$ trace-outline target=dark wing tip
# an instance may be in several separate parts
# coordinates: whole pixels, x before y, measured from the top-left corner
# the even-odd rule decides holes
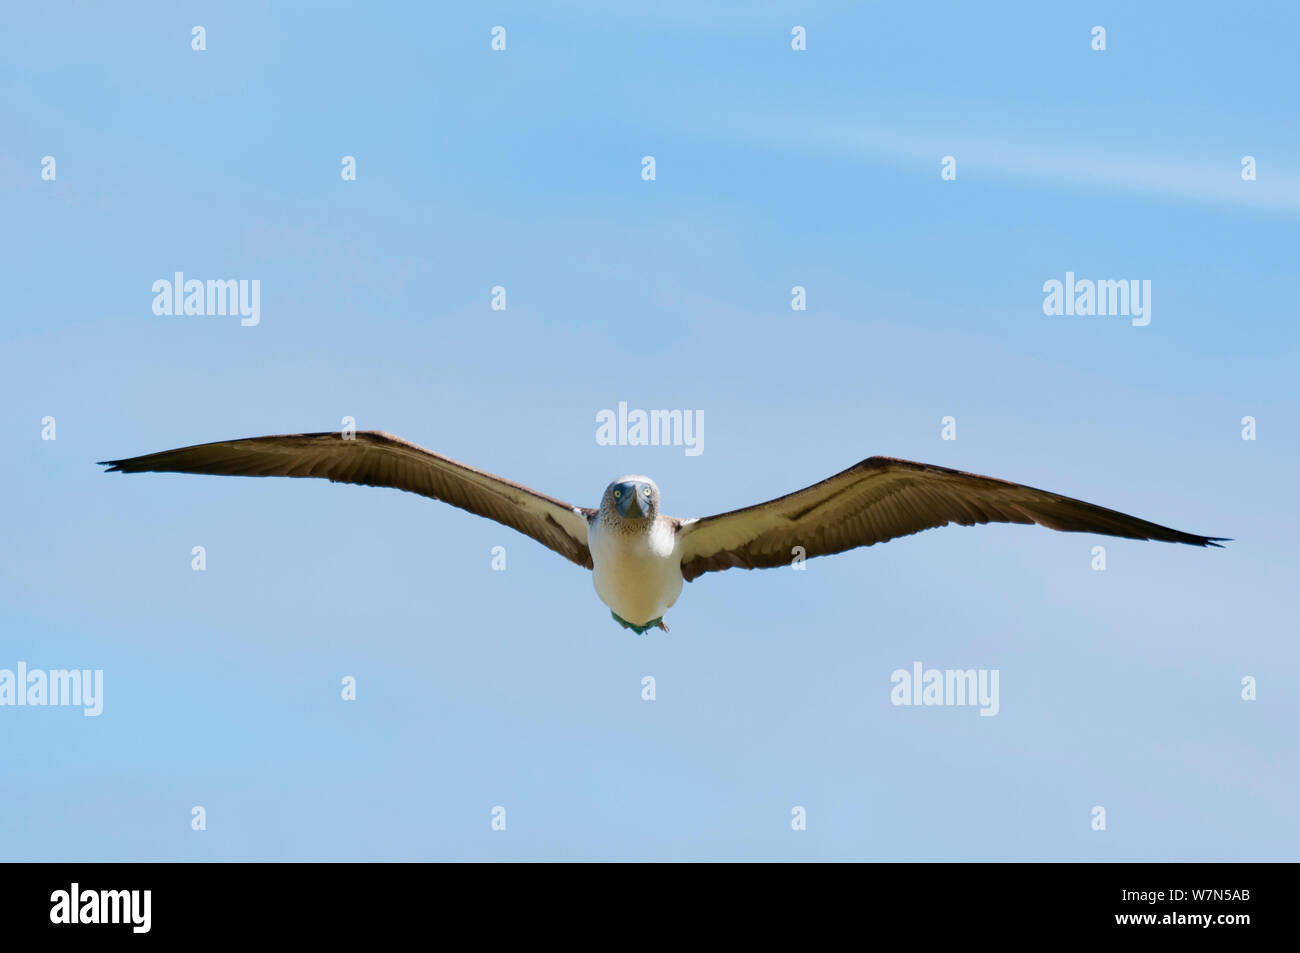
[[[120,472],[127,473],[136,472],[140,472],[145,468],[131,465],[139,458],[125,458],[127,459],[104,461],[98,461],[96,465],[108,467],[104,473]]]
[[[231,441],[220,441],[172,449],[119,460],[97,461],[97,465],[108,467],[104,472],[138,473],[143,472],[208,472],[204,471],[178,469],[167,466],[158,467],[164,458],[172,459],[179,454],[239,443],[257,444],[280,440],[309,440],[319,438],[343,439],[343,432],[335,431],[275,435]],[[368,442],[394,443],[418,450],[421,448],[384,431],[355,431],[352,439],[363,439]]]
[[[1222,537],[1206,537],[1179,531],[1177,536],[1169,537],[1147,536],[1145,539],[1166,542],[1173,542],[1202,547],[1224,548],[1221,543],[1234,541],[1230,538]]]

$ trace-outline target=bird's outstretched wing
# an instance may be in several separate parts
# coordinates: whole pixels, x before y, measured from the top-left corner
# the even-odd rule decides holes
[[[573,506],[503,478],[476,469],[381,431],[360,431],[346,438],[337,432],[268,436],[210,443],[119,460],[100,462],[112,472],[179,472],[216,475],[314,477],[336,482],[396,488],[439,500],[503,524],[524,533],[581,566],[593,568],[587,534],[588,518],[594,511]]]
[[[689,581],[704,573],[736,567],[750,569],[790,565],[794,547],[801,546],[808,557],[831,554],[954,523],[965,525],[995,522],[1038,524],[1057,530],[1213,546],[1224,539],[1189,534],[1065,496],[985,476],[877,455],[810,487],[759,505],[679,524],[683,577]]]

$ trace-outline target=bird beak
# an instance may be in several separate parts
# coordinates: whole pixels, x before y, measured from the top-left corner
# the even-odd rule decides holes
[[[637,485],[629,485],[622,488],[623,492],[616,504],[616,508],[621,516],[628,519],[640,519],[645,517],[646,513],[642,507],[640,489]]]

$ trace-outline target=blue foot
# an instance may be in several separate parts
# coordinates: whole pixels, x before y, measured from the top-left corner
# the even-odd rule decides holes
[[[667,632],[669,628],[664,624],[662,616],[646,623],[642,625],[633,624],[623,619],[615,613],[611,611],[611,615],[615,621],[619,623],[622,627],[632,630],[639,636],[649,629],[657,627]]]

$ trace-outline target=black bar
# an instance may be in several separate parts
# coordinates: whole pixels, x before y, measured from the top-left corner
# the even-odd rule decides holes
[[[643,929],[666,938],[671,925],[702,915],[741,934],[781,919],[792,924],[842,925],[867,938],[888,926],[926,938],[1030,938],[1137,935],[1146,940],[1204,935],[1221,941],[1283,930],[1293,922],[1295,867],[1281,864],[728,864],[724,871],[715,864],[516,864],[360,863],[94,864],[9,864],[0,869],[0,921],[7,941],[23,937],[96,943],[102,939],[160,937],[167,941],[288,936],[332,941],[401,935],[408,927],[473,923],[495,932],[530,925],[538,941],[559,921],[622,920],[631,936]],[[119,923],[71,924],[70,918],[75,883],[79,918],[117,913]]]

